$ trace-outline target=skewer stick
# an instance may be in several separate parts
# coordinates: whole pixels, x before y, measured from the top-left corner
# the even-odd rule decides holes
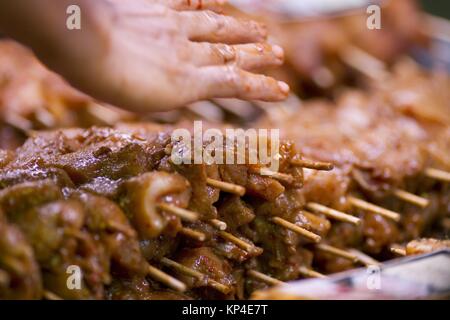
[[[206,279],[208,285],[213,288],[225,294],[229,293],[231,289],[231,288],[216,281],[207,277],[207,276],[200,272],[191,268],[185,266],[173,260],[163,257],[160,262],[164,265],[168,267],[172,268],[177,271],[184,274],[198,279],[199,280]]]
[[[316,249],[317,249],[324,252],[349,260],[353,262],[357,262],[358,261],[358,257],[356,255],[345,250],[340,249],[326,244],[320,244],[316,245]]]
[[[294,182],[294,177],[291,175],[273,171],[267,168],[261,168],[255,172],[263,176],[267,176],[274,179],[286,182],[290,184]]]
[[[239,196],[244,196],[246,192],[245,188],[239,185],[226,182],[217,180],[211,178],[207,178],[207,184],[222,191],[238,195]]]
[[[225,231],[221,231],[220,230],[219,235],[225,239],[233,243],[240,248],[248,252],[260,252],[262,249],[255,246],[253,243],[251,244]]]
[[[427,207],[429,204],[429,200],[425,198],[413,194],[401,189],[395,189],[393,193],[396,197],[404,201],[423,208]]]
[[[199,219],[199,217],[198,213],[178,207],[177,206],[165,203],[161,203],[157,205],[159,209],[169,212],[179,217],[184,220],[191,222],[193,222]]]
[[[225,222],[218,219],[210,219],[212,220],[208,220],[208,224],[209,223],[216,228],[221,231],[223,231],[227,229],[227,224]]]
[[[43,295],[46,300],[63,300],[63,299],[54,293],[47,290],[44,290]]]
[[[204,278],[206,276],[205,275],[193,269],[187,267],[173,260],[163,257],[160,261],[164,266],[169,267],[175,270],[188,276],[190,276],[196,278],[200,280]]]
[[[450,182],[450,172],[445,171],[437,169],[431,168],[427,168],[425,171],[425,175],[430,178],[438,180],[445,182]]]
[[[356,256],[360,263],[361,263],[367,266],[380,265],[381,263],[371,257],[360,251],[355,249],[348,249],[348,251]]]
[[[111,220],[107,222],[107,229],[109,229],[112,231],[117,231],[124,234],[125,235],[131,237],[135,236],[135,234],[132,228],[127,226],[128,225],[121,224],[115,221]]]
[[[390,247],[390,251],[395,254],[401,256],[406,256],[406,250],[403,248],[399,246],[393,245]]]
[[[263,282],[267,283],[267,284],[275,286],[284,284],[285,283],[281,281],[272,277],[266,275],[262,273],[255,270],[248,270],[247,274],[252,277]]]
[[[274,223],[280,226],[290,230],[316,243],[317,243],[321,241],[321,237],[320,236],[309,231],[297,225],[279,217],[275,217],[271,219]]]
[[[355,225],[359,225],[362,221],[358,218],[353,216],[331,208],[322,205],[314,202],[310,202],[306,204],[307,208],[315,212],[321,213],[331,218],[333,218],[340,221],[351,223]]]
[[[186,291],[187,288],[185,284],[177,279],[154,267],[150,265],[148,265],[148,275],[154,279],[177,291],[182,292]]]
[[[358,198],[352,196],[348,196],[347,198],[350,203],[354,206],[360,209],[370,211],[368,212],[376,213],[380,215],[393,220],[397,222],[400,221],[401,217],[399,213],[386,209],[368,202]]]
[[[310,169],[319,170],[329,171],[333,169],[334,167],[335,166],[331,163],[325,162],[321,162],[304,159],[292,159],[290,162],[292,165]]]
[[[340,57],[343,62],[349,66],[353,68],[365,76],[373,80],[378,81],[386,79],[389,75],[385,63],[367,52],[357,47],[351,45],[347,45],[340,53]]]
[[[299,269],[300,274],[305,277],[312,278],[326,278],[326,276],[320,273],[306,267],[302,266]]]
[[[184,227],[178,232],[183,235],[194,239],[198,241],[202,242],[206,240],[206,235],[203,233],[192,229],[190,228]]]

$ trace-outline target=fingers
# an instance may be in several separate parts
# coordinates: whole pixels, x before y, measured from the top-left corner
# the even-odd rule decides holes
[[[190,43],[190,53],[189,58],[195,66],[206,66],[232,64],[244,70],[255,70],[271,66],[277,66],[282,64],[284,57],[284,52],[282,48],[276,45],[270,45],[266,43],[262,44],[229,45],[221,44],[198,43]]]
[[[223,6],[226,2],[226,0],[156,0],[156,2],[167,6],[175,10],[211,10],[217,12],[221,12]]]
[[[263,25],[251,20],[242,20],[231,17],[220,15],[210,11],[190,12],[186,11],[184,12],[179,12],[179,17],[181,20],[181,26],[191,41],[221,43],[233,44],[254,43],[264,42],[267,36],[267,30]]]
[[[219,67],[206,67],[198,69],[196,77],[200,80],[197,82],[203,84],[199,90],[197,99],[201,100],[215,98],[227,98],[232,97],[247,100],[278,101],[285,99],[289,92],[289,86],[285,83],[263,75],[259,75],[250,73],[233,66],[223,66]]]

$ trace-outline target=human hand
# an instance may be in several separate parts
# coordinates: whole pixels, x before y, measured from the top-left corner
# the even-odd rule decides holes
[[[106,13],[93,33],[95,47],[83,48],[84,59],[73,59],[84,62],[81,66],[66,60],[58,63],[57,71],[66,76],[75,86],[97,98],[116,105],[137,111],[161,111],[179,107],[194,101],[220,97],[231,97],[252,100],[277,101],[282,100],[288,95],[289,86],[270,77],[250,72],[264,67],[282,64],[284,54],[282,48],[266,43],[266,27],[252,21],[244,21],[218,14],[223,0],[128,0],[102,0],[108,5],[104,8]]]

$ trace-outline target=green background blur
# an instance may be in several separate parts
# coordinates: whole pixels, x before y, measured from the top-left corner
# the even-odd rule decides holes
[[[433,14],[437,15],[450,19],[450,0],[421,0],[422,5],[424,9]]]

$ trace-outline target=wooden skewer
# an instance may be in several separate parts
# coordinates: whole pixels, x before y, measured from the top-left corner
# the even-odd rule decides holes
[[[381,263],[371,257],[360,251],[355,249],[348,249],[348,251],[356,256],[359,261],[360,262],[365,265],[367,266],[380,265]]]
[[[117,231],[122,233],[127,236],[131,237],[135,236],[135,234],[132,228],[127,226],[128,225],[123,225],[115,221],[111,220],[107,222],[107,228],[111,230],[112,231]]]
[[[226,182],[217,180],[211,178],[207,178],[207,184],[222,191],[238,195],[239,196],[244,196],[246,192],[245,188],[239,185]]]
[[[251,244],[225,231],[221,231],[220,230],[219,235],[225,239],[233,243],[240,248],[248,252],[262,252],[262,249],[255,246],[253,243]]]
[[[340,249],[326,244],[318,244],[317,246],[316,244],[316,249],[337,256],[344,258],[353,262],[357,262],[358,261],[358,257],[356,255],[345,250]]]
[[[263,176],[267,176],[271,178],[289,183],[293,183],[294,181],[294,177],[291,175],[273,171],[267,168],[260,168],[258,172],[257,170],[257,173]]]
[[[423,208],[427,207],[429,204],[429,200],[425,198],[413,194],[401,189],[395,189],[393,193],[396,197],[404,201],[420,207]]]
[[[273,217],[271,220],[276,224],[280,226],[290,230],[316,243],[317,243],[321,241],[321,237],[320,236],[305,229],[297,225],[279,217]]]
[[[290,161],[292,165],[317,170],[331,171],[335,166],[331,163],[314,161],[305,159],[293,159]]]
[[[437,169],[431,168],[427,168],[425,171],[425,175],[430,178],[438,180],[445,182],[450,182],[450,172],[445,171]]]
[[[406,251],[405,249],[398,246],[393,245],[393,246],[390,247],[390,251],[395,254],[401,256],[406,256]]]
[[[310,278],[326,278],[327,276],[313,270],[303,266],[302,265],[299,269],[300,274],[303,276]]]
[[[44,290],[43,295],[46,300],[63,300],[62,298],[52,292],[48,291],[49,290]]]
[[[363,200],[352,196],[348,196],[347,198],[350,203],[354,206],[360,209],[375,213],[380,214],[380,215],[393,220],[397,222],[400,221],[401,217],[399,213],[383,208]]]
[[[247,274],[252,277],[263,282],[267,283],[267,284],[275,286],[284,284],[285,283],[281,281],[272,277],[266,275],[262,273],[255,270],[248,270]]]
[[[190,228],[184,227],[178,232],[183,235],[194,239],[198,241],[202,242],[206,240],[206,235],[203,233],[192,229]]]
[[[322,205],[317,203],[311,202],[310,202],[306,204],[307,208],[315,212],[321,213],[331,218],[333,218],[340,221],[351,223],[355,225],[359,225],[362,221],[358,218],[353,216],[331,208]]]
[[[154,267],[150,265],[148,265],[148,275],[154,279],[177,291],[182,292],[186,291],[187,288],[185,284],[177,279]]]
[[[335,77],[331,70],[323,66],[315,70],[312,75],[312,79],[317,86],[324,89],[328,89],[334,85],[336,81]]]
[[[386,79],[389,75],[385,63],[367,52],[357,47],[351,45],[347,45],[340,53],[340,57],[343,62],[356,70],[365,76],[373,80],[378,81]]]
[[[198,271],[191,268],[185,266],[173,260],[163,257],[160,262],[164,265],[172,268],[179,272],[189,276],[191,276],[200,280],[205,279],[206,279],[208,285],[221,292],[225,294],[229,293],[231,289],[231,288],[216,281],[212,279],[208,278],[202,273]]]
[[[227,224],[225,222],[218,219],[212,219],[207,221],[216,228],[221,231],[223,231],[227,229]]]
[[[174,269],[179,272],[192,277],[196,278],[200,280],[204,278],[206,276],[205,275],[193,269],[187,267],[173,260],[163,257],[160,261],[162,264],[166,266]]]
[[[184,220],[191,222],[193,222],[199,219],[199,217],[198,213],[178,207],[177,206],[165,203],[161,203],[157,205],[159,209],[166,211],[178,216],[179,217]]]

